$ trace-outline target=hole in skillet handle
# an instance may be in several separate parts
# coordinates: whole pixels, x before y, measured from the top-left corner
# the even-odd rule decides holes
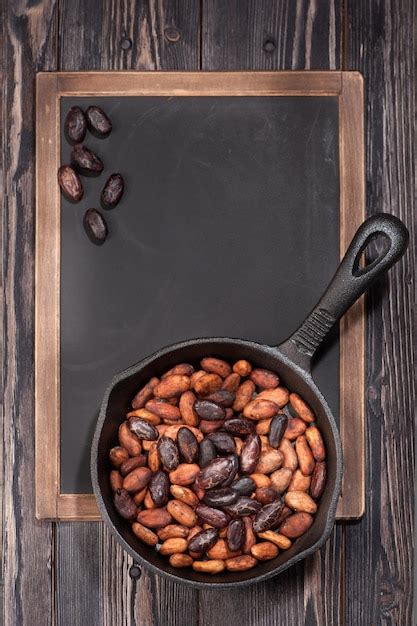
[[[391,247],[391,239],[384,233],[380,232],[369,236],[361,247],[355,258],[352,270],[352,275],[355,277],[359,277],[375,267],[386,255]]]

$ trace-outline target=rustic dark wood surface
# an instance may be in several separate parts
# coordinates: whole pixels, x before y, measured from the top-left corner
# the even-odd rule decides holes
[[[143,572],[139,580],[130,558],[119,548],[101,523],[42,523],[34,520],[33,455],[34,124],[34,76],[40,70],[123,69],[357,69],[364,73],[366,90],[367,213],[383,210],[398,215],[408,224],[414,241],[413,132],[414,98],[413,0],[348,1],[282,0],[104,0],[18,0],[1,3],[3,92],[2,102],[3,314],[3,425],[4,431],[3,472],[3,607],[5,624],[27,626],[91,624],[165,626],[203,624],[354,626],[411,625],[412,594],[414,437],[413,426],[413,321],[414,247],[368,297],[367,388],[367,510],[361,522],[338,524],[323,551],[276,579],[245,590],[226,593],[193,591]]]

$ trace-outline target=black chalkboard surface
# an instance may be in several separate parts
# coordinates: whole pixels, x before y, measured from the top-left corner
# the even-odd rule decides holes
[[[61,493],[91,493],[89,469],[90,442],[104,390],[114,374],[164,345],[183,339],[201,336],[223,335],[276,344],[294,330],[315,303],[336,268],[339,258],[339,189],[338,102],[336,97],[160,97],[61,97],[61,121],[71,106],[100,105],[112,119],[113,131],[106,140],[87,135],[85,144],[100,154],[106,166],[99,178],[83,178],[86,193],[81,203],[73,205],[61,199],[61,295],[60,299]],[[101,248],[91,244],[83,229],[83,216],[86,208],[99,208],[100,191],[109,173],[121,172],[127,187],[119,207],[103,211],[111,234]],[[339,397],[339,349],[336,333],[315,364],[314,377],[337,417]],[[71,148],[61,134],[61,160],[68,163]]]

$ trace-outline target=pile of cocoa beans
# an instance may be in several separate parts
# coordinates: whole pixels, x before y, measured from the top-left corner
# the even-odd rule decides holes
[[[62,192],[68,200],[74,203],[78,202],[83,198],[84,190],[80,175],[89,176],[98,175],[104,170],[104,164],[98,155],[82,143],[88,130],[96,137],[107,138],[112,129],[112,124],[109,118],[103,110],[96,106],[89,106],[85,112],[78,106],[74,106],[69,109],[64,122],[64,131],[66,139],[73,147],[71,154],[71,164],[61,165],[58,171],[58,182]],[[94,243],[100,245],[106,240],[108,233],[108,228],[105,218],[96,208],[90,208],[85,213],[83,221],[85,230],[90,240]],[[124,179],[119,173],[113,173],[108,178],[104,185],[101,195],[101,203],[104,208],[113,208],[120,202],[124,189]]]
[[[131,523],[132,532],[143,542],[168,557],[172,567],[191,567],[196,571],[215,574],[224,571],[243,571],[253,568],[260,561],[274,559],[281,550],[286,550],[311,527],[326,481],[326,450],[311,407],[296,393],[291,393],[280,384],[279,377],[272,371],[253,367],[247,360],[240,360],[232,365],[219,358],[203,358],[198,369],[187,363],[178,364],[159,378],[151,378],[132,400],[132,409],[121,424],[118,433],[119,445],[110,450],[109,456],[113,469],[110,474],[115,507],[120,516]]]

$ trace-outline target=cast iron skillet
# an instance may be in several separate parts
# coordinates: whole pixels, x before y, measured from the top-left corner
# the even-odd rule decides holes
[[[263,345],[245,340],[228,338],[205,338],[186,341],[166,347],[117,375],[105,393],[92,445],[91,462],[92,483],[101,515],[122,547],[138,562],[153,571],[176,581],[200,588],[225,588],[255,583],[278,574],[320,548],[328,538],[334,524],[335,512],[340,490],[343,463],[339,434],[329,407],[311,377],[311,360],[330,329],[377,277],[389,269],[405,252],[408,242],[408,231],[398,218],[382,213],[370,218],[361,225],[337,271],[321,300],[295,333],[278,347]],[[243,358],[249,360],[258,367],[270,369],[279,374],[282,384],[301,395],[310,405],[314,411],[327,448],[327,482],[313,525],[306,534],[297,540],[289,550],[283,551],[273,560],[259,564],[251,570],[239,573],[225,572],[215,576],[196,572],[189,568],[177,569],[171,567],[167,558],[160,556],[156,550],[143,544],[133,535],[128,524],[119,517],[114,509],[109,481],[108,450],[116,444],[118,427],[129,409],[130,402],[137,390],[153,376],[159,376],[177,363],[188,362],[196,364],[207,355],[233,361]],[[371,240],[381,236],[385,241],[385,246],[376,259],[363,268],[358,264],[361,254]]]

